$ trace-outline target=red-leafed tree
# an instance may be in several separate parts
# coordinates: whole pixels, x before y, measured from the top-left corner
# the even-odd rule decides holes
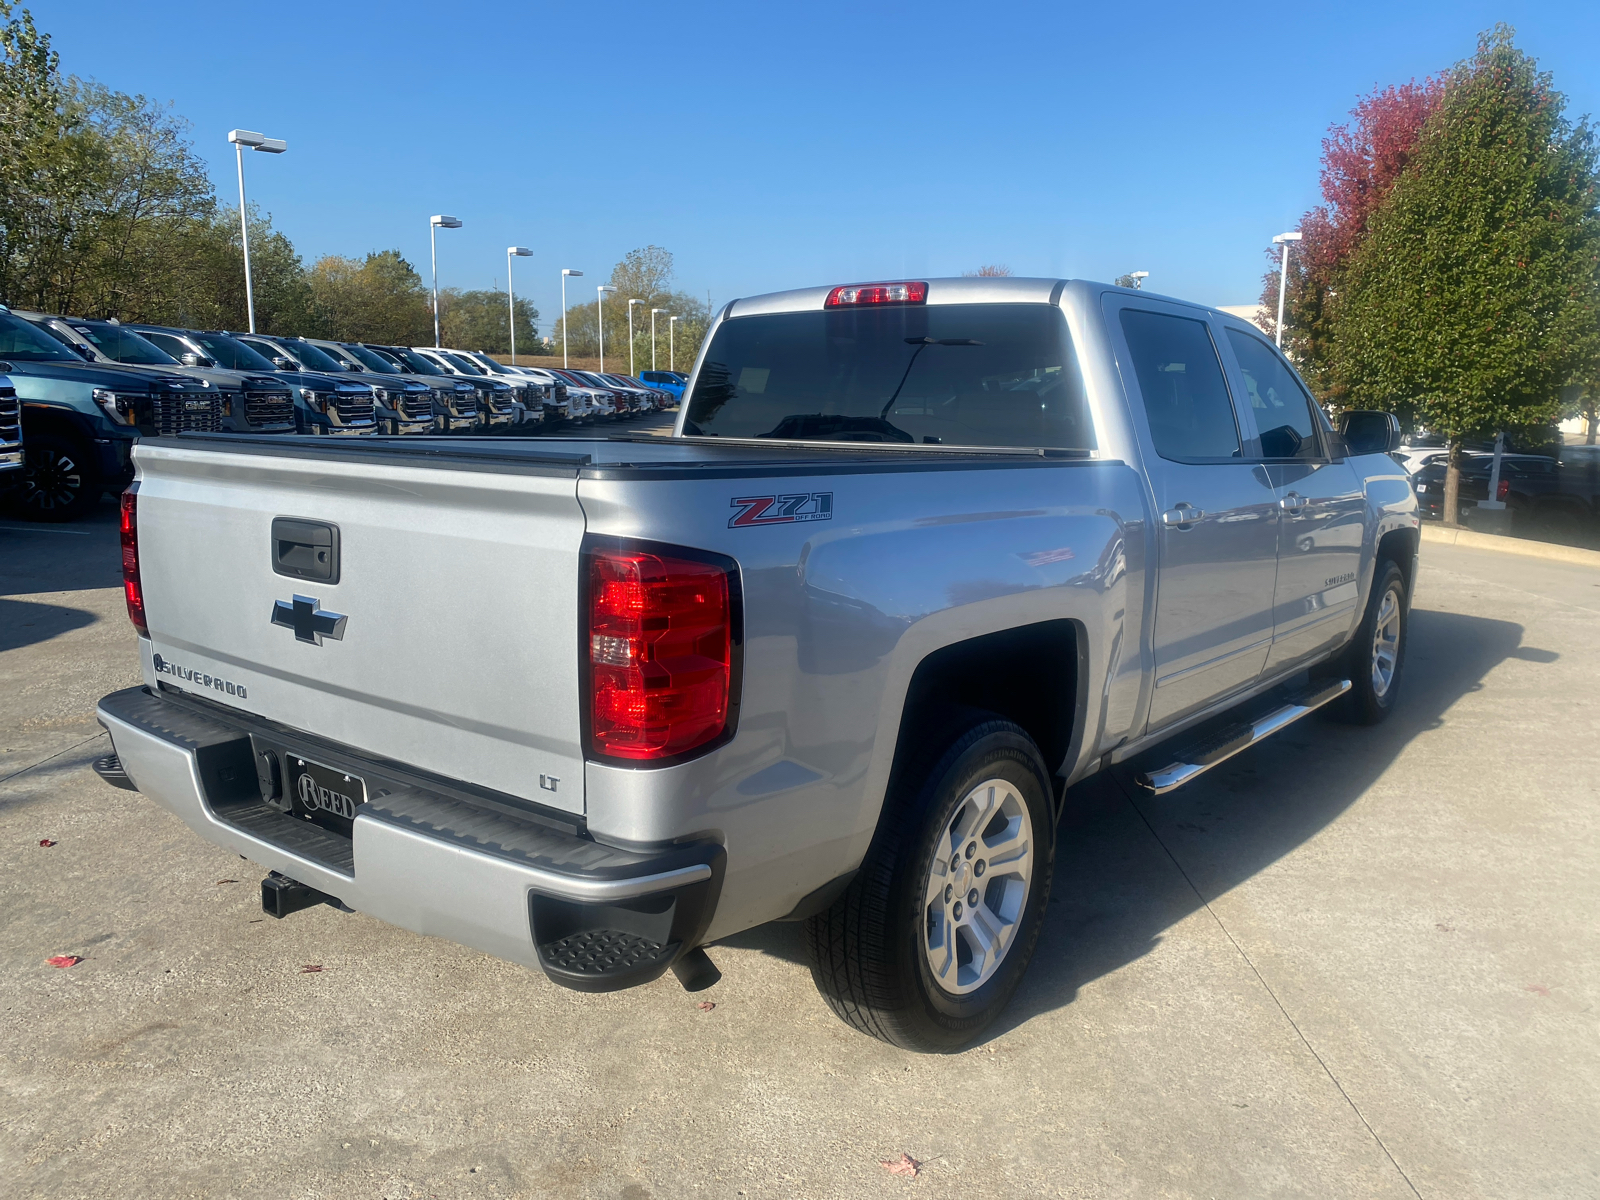
[[[1437,106],[1443,89],[1442,76],[1377,90],[1355,105],[1348,123],[1331,127],[1323,142],[1320,186],[1323,202],[1304,215],[1299,226],[1304,238],[1291,251],[1286,293],[1284,344],[1303,374],[1322,400],[1337,404],[1339,387],[1327,372],[1334,329],[1330,302],[1338,291],[1341,271],[1364,239],[1371,218],[1409,164],[1423,124]],[[1275,333],[1278,298],[1280,251],[1274,246],[1267,253],[1273,265],[1263,279],[1261,323],[1268,333]]]

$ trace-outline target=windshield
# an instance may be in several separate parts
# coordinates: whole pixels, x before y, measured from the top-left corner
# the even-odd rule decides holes
[[[345,364],[337,360],[325,351],[309,343],[297,341],[287,341],[283,343],[284,352],[301,363],[303,367],[315,371],[341,373],[351,370]]]
[[[344,370],[358,372],[362,370],[363,366],[356,357],[342,346],[337,344],[325,345],[319,345],[312,343],[311,347],[326,356]]]
[[[694,435],[836,441],[887,442],[1089,450],[1095,446],[1078,366],[1062,312],[1046,304],[965,304],[822,311],[734,318],[720,325],[706,353],[689,405],[683,432]]]
[[[463,355],[445,352],[440,352],[440,357],[470,375],[483,376],[487,373],[478,365],[468,360]]]
[[[487,373],[498,375],[510,375],[515,373],[506,367],[496,362],[480,351],[462,355]]]
[[[58,361],[82,364],[83,359],[56,339],[26,322],[7,313],[0,313],[0,358],[36,362]]]
[[[396,348],[387,352],[397,358],[413,373],[432,376],[442,376],[448,374],[418,353],[404,348]]]
[[[179,366],[179,361],[138,334],[113,325],[94,322],[66,321],[67,326],[107,357],[121,363],[136,365]]]
[[[271,372],[277,370],[271,361],[251,347],[233,338],[217,334],[189,334],[188,337],[223,368],[234,370],[261,371]]]
[[[396,364],[363,346],[355,345],[347,345],[342,348],[346,354],[359,361],[371,371],[382,373],[394,373]]]

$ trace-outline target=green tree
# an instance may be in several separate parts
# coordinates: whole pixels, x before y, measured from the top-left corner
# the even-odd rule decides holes
[[[329,255],[315,262],[309,273],[311,324],[319,335],[339,340],[411,345],[431,344],[433,336],[429,296],[414,268],[397,250],[369,253],[364,260]]]
[[[27,12],[0,0],[0,181],[0,297],[14,305],[64,313],[165,321],[197,305],[210,316],[234,315],[219,299],[227,291],[215,260],[227,244],[211,185],[187,138],[188,123],[143,96],[130,96],[60,74],[58,58]],[[237,286],[239,323],[243,320],[242,282]]]
[[[604,304],[606,366],[611,370],[629,369],[628,300],[637,299],[633,321],[633,360],[636,370],[649,369],[652,359],[650,324],[651,309],[661,309],[656,318],[655,362],[658,367],[667,368],[670,348],[675,347],[678,366],[685,369],[692,362],[709,325],[710,312],[706,302],[682,292],[669,290],[673,274],[673,255],[668,251],[653,245],[631,251],[614,268],[609,283],[618,290],[607,295]],[[573,304],[566,313],[568,349],[573,356],[592,357],[599,353],[597,302],[591,299]],[[560,354],[562,329],[559,321],[551,331],[555,336],[551,350]],[[672,328],[670,317],[680,318]]]
[[[440,293],[441,339],[444,345],[464,350],[483,351],[495,356],[510,355],[509,319],[507,297],[496,290],[464,291],[449,289]],[[538,343],[537,321],[539,314],[529,301],[519,298],[516,303],[518,359],[533,352]]]
[[[1423,126],[1437,105],[1445,83],[1441,77],[1377,89],[1357,102],[1346,124],[1333,126],[1323,140],[1320,179],[1321,203],[1301,218],[1298,227],[1303,237],[1289,256],[1284,311],[1284,347],[1313,391],[1326,403],[1342,404],[1344,399],[1329,369],[1333,342],[1338,330],[1334,300],[1343,291],[1342,274],[1350,259],[1365,240],[1372,215],[1385,203],[1393,186],[1407,169]],[[1279,245],[1266,249],[1272,267],[1263,277],[1259,323],[1269,335],[1276,331],[1282,257]]]
[[[1532,60],[1514,47],[1511,30],[1502,25],[1482,36],[1476,56],[1452,70],[1437,110],[1426,121],[1410,164],[1376,213],[1345,274],[1332,364],[1353,404],[1394,409],[1447,437],[1452,450],[1443,509],[1446,522],[1455,523],[1458,509],[1461,440],[1545,426],[1560,412],[1562,385],[1593,375],[1600,352],[1600,220],[1596,213],[1596,144],[1590,126],[1564,117],[1564,100]]]

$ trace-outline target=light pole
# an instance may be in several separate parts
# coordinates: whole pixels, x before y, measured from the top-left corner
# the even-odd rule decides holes
[[[677,315],[669,316],[669,370],[675,372],[675,322],[680,319]]]
[[[512,275],[513,257],[532,257],[532,250],[527,248],[513,246],[507,248],[508,286],[508,312],[510,324],[510,346],[512,365],[516,366],[514,289]]]
[[[1272,239],[1274,243],[1282,246],[1280,274],[1280,282],[1275,333],[1275,345],[1281,348],[1287,280],[1287,269],[1291,243],[1300,241],[1303,235],[1299,230],[1279,234]]]
[[[286,152],[286,142],[278,139],[270,139],[261,134],[249,131],[234,129],[229,132],[228,139],[236,148],[240,202],[241,229],[247,299],[247,307],[249,331],[255,333],[255,324],[253,304],[253,289],[248,238],[248,226],[246,196],[242,162],[242,150],[247,146],[257,151],[275,154]]]
[[[659,308],[651,308],[651,340],[652,344],[651,367],[652,371],[657,370],[656,355],[657,346],[656,329],[656,314],[667,312],[667,310]]]
[[[1142,282],[1149,277],[1149,271],[1135,271],[1130,273],[1130,277],[1134,282],[1133,286],[1137,290],[1142,290]]]
[[[577,270],[563,269],[561,273],[562,323],[563,368],[568,367],[567,350],[567,308],[565,300],[566,294],[566,282],[568,277],[581,277],[584,272]]]
[[[633,306],[645,303],[642,299],[630,298],[628,304],[629,348],[630,377],[636,376],[635,365],[633,318]]]
[[[609,285],[597,285],[597,328],[599,348],[599,372],[604,373],[603,311],[603,298],[605,293],[618,291],[616,287]]]
[[[432,300],[436,349],[440,344],[440,321],[438,299],[437,274],[436,232],[438,228],[456,229],[461,228],[463,223],[456,217],[444,215],[432,215],[430,219],[430,248],[432,268]]]

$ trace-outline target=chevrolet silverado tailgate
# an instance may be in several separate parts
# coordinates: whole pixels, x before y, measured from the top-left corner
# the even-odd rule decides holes
[[[399,763],[580,814],[583,809],[578,687],[578,566],[585,521],[576,497],[579,456],[505,450],[489,453],[444,450],[435,443],[326,448],[297,440],[270,447],[218,440],[209,445],[143,443],[136,449],[139,558],[150,638],[147,666],[158,681]]]

